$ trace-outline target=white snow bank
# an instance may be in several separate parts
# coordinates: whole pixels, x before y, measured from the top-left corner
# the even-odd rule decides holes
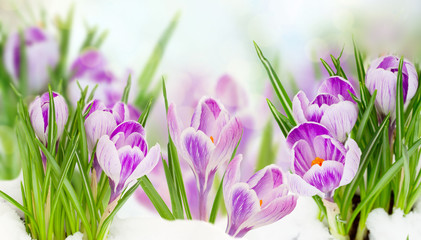
[[[1,239],[6,239],[27,240],[31,240],[30,236],[26,233],[25,227],[22,220],[20,218],[16,212],[9,204],[10,203],[6,203],[4,199],[0,199],[0,231]]]
[[[366,225],[368,230],[370,231],[369,236],[371,240],[406,240],[409,235],[409,239],[421,239],[421,210],[418,206],[414,211],[406,215],[404,215],[403,211],[399,209],[395,209],[393,214],[389,215],[381,208],[373,210],[369,215],[367,219]]]
[[[193,220],[191,221],[185,220],[167,221],[156,217],[151,218],[131,218],[123,219],[115,218],[110,228],[109,240],[136,240],[140,238],[144,240],[164,240],[168,239],[193,240],[199,239],[204,240],[215,240],[213,239],[227,240],[234,239],[224,233],[224,231],[209,223]]]
[[[250,231],[245,237],[250,240],[258,240],[262,239],[269,240],[289,239],[300,240],[305,240],[309,239],[316,240],[321,240],[332,239],[332,238],[326,225],[318,220],[319,209],[313,199],[309,197],[300,197],[298,200],[297,205],[293,212],[277,222],[270,225],[264,226]]]
[[[79,232],[76,233],[72,235],[67,237],[66,240],[82,240],[83,238],[83,234]]]

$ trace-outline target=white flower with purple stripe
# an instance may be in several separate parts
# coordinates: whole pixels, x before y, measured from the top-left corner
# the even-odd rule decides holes
[[[47,145],[48,136],[49,114],[49,93],[47,92],[40,96],[37,96],[33,102],[29,106],[29,113],[30,119],[36,135],[44,145]],[[53,92],[54,105],[55,109],[55,117],[57,128],[57,138],[60,138],[62,134],[68,118],[68,108],[65,100],[62,96],[57,93]]]
[[[125,121],[132,120],[129,107],[122,102],[116,102],[111,109],[106,107],[102,101],[95,99],[86,106],[84,112],[86,113],[89,109],[89,113],[85,117],[85,128],[87,139],[88,146],[88,150],[92,153],[97,142],[102,136],[106,135],[110,135],[117,125]],[[96,171],[97,177],[99,178],[101,170],[97,162],[96,155],[94,158],[93,166]]]
[[[293,98],[293,114],[297,123],[314,122],[320,123],[326,127],[330,131],[333,136],[342,142],[346,140],[347,136],[355,124],[358,116],[358,109],[356,104],[349,94],[349,92],[355,95],[355,92],[351,84],[346,80],[340,77],[335,76],[325,80],[320,87],[317,95],[312,102],[309,101],[305,93],[301,91]]]
[[[374,60],[367,71],[365,83],[371,95],[377,88],[377,94],[375,104],[379,114],[384,117],[390,112],[392,121],[394,121],[396,117],[396,92],[397,78],[399,63],[399,58],[395,56],[389,55]],[[405,59],[403,65],[402,71],[403,97],[405,105],[406,106],[415,94],[418,86],[418,78],[416,70],[413,64],[409,61]]]
[[[170,104],[168,111],[168,123],[171,136],[181,157],[186,160],[193,172],[196,178],[197,186],[199,190],[199,214],[201,220],[207,220],[207,197],[212,185],[216,171],[221,166],[227,164],[241,136],[242,126],[240,122],[237,118],[231,118],[223,106],[213,98],[203,97],[200,101],[192,117],[191,123],[189,127],[185,128],[179,120],[176,111],[175,104]]]
[[[289,184],[291,191],[304,196],[311,196],[318,195],[332,201],[334,190],[339,187],[348,184],[354,177],[358,169],[360,160],[361,152],[357,144],[353,139],[349,138],[344,145],[340,142],[331,136],[327,128],[317,123],[310,122],[308,123],[303,123],[291,130],[286,140],[291,153],[291,164],[290,168],[291,172],[287,174]]]
[[[243,237],[249,231],[255,228],[273,223],[281,219],[293,211],[296,205],[297,200],[297,196],[293,195],[288,195],[288,188],[284,181],[283,175],[280,168],[274,165],[269,165],[256,173],[246,182],[240,182],[240,164],[242,159],[242,155],[237,155],[228,166],[223,185],[224,198],[228,216],[228,222],[226,232],[230,235],[236,237]]]
[[[145,131],[141,125],[135,121],[126,121],[117,126],[111,134],[102,136],[98,142],[96,154],[100,166],[109,179],[111,190],[110,202],[112,202],[119,197],[126,187],[133,181],[151,172],[158,163],[160,155],[160,148],[158,143],[149,150],[145,139]]]

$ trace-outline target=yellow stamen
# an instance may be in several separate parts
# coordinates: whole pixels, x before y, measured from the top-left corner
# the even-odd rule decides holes
[[[317,157],[312,161],[311,166],[312,166],[316,164],[319,164],[317,165],[322,166],[322,164],[324,161],[324,159]]]
[[[264,201],[260,200],[260,206],[262,206],[263,202]]]
[[[213,143],[214,143],[214,139],[211,135],[210,138],[212,142]]]

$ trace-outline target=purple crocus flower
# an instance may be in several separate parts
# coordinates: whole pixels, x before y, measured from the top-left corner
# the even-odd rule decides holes
[[[225,107],[231,112],[235,112],[243,109],[247,106],[248,102],[248,98],[247,93],[243,87],[238,83],[234,79],[234,78],[227,74],[226,74],[218,79],[215,89],[215,93],[217,98],[222,102],[223,102]]]
[[[88,148],[90,152],[92,152],[98,140],[104,135],[110,135],[116,126],[125,121],[132,120],[137,120],[138,116],[130,111],[130,107],[122,102],[116,102],[111,109],[106,107],[102,101],[95,99],[86,106],[84,111],[89,111],[85,118],[85,129],[87,138]],[[97,160],[95,155],[94,159],[93,166],[96,171],[97,177],[99,177],[101,173],[101,169],[98,164]]]
[[[55,39],[50,36],[42,29],[38,27],[28,27],[23,33],[26,50],[25,52],[27,60],[26,64],[28,73],[28,80],[29,88],[35,91],[38,91],[45,87],[48,81],[49,75],[49,70],[54,69],[58,62],[59,58],[59,48]],[[21,64],[20,35],[17,32],[9,36],[4,51],[4,60],[6,69],[12,77],[12,78],[16,80],[20,78]]]
[[[48,135],[49,115],[49,93],[47,92],[40,96],[37,96],[33,102],[29,106],[29,113],[30,119],[36,135],[40,140],[43,144],[47,146]],[[54,105],[55,109],[55,117],[57,128],[57,138],[60,138],[62,134],[68,118],[68,108],[65,100],[62,96],[57,93],[53,92]]]
[[[288,135],[286,141],[291,153],[291,164],[290,169],[292,173],[287,173],[288,181],[291,191],[304,196],[309,196],[318,195],[332,201],[334,190],[339,187],[348,184],[354,177],[358,169],[361,154],[361,150],[353,139],[349,138],[344,145],[340,142],[331,136],[329,130],[321,124],[310,122],[297,125]]]
[[[228,215],[228,222],[226,232],[230,235],[236,237],[243,237],[249,231],[255,228],[273,223],[279,220],[293,211],[296,205],[297,200],[297,196],[293,195],[288,195],[288,188],[284,181],[282,173],[280,168],[273,164],[266,167],[256,173],[246,182],[240,182],[240,164],[242,159],[242,155],[237,155],[228,166],[223,185],[224,200]]]
[[[110,203],[117,199],[130,182],[143,176],[151,172],[158,163],[160,156],[160,146],[157,144],[148,150],[144,128],[138,122],[130,120],[122,123],[116,127],[110,136],[106,135],[102,136],[98,143],[96,154],[99,164],[102,169],[109,178],[111,190]]]
[[[356,104],[349,94],[349,92],[355,95],[355,91],[348,81],[340,77],[334,76],[336,77],[330,77],[323,82],[318,91],[318,94],[311,103],[304,92],[300,91],[293,99],[293,113],[294,117],[298,123],[313,122],[321,123],[323,125],[330,131],[332,135],[340,141],[345,142],[347,135],[352,129],[358,117],[358,109]]]
[[[195,176],[198,189],[199,213],[201,220],[207,220],[207,197],[212,185],[216,171],[220,166],[224,166],[229,160],[241,136],[242,126],[240,122],[236,117],[231,118],[228,113],[220,103],[212,98],[208,97],[203,97],[200,101],[192,117],[190,127],[184,128],[178,118],[174,104],[171,104],[168,110],[168,123],[170,133],[180,155],[189,165]]]
[[[389,55],[388,56],[384,56],[374,60],[371,64],[367,72],[365,81],[367,88],[372,95],[377,88],[377,94],[375,103],[378,114],[382,117],[386,116],[390,111],[392,121],[394,121],[396,117],[396,92],[397,78],[399,63],[399,58],[395,56]],[[403,65],[402,72],[403,96],[405,107],[409,104],[409,102],[415,94],[418,86],[418,78],[416,70],[413,64],[409,61],[405,59]]]
[[[80,90],[76,82],[77,80],[83,89],[87,85],[91,90],[97,84],[99,84],[95,92],[94,98],[103,101],[108,108],[120,100],[125,86],[126,81],[120,81],[109,69],[108,63],[105,57],[99,51],[93,50],[88,50],[81,54],[73,63],[70,70],[72,74],[72,81],[69,83],[68,92],[72,103],[76,103],[80,97]]]

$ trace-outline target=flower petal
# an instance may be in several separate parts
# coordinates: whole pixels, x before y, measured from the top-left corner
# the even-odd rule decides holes
[[[325,194],[329,195],[338,187],[342,177],[343,173],[344,166],[342,163],[335,161],[324,161],[321,167],[317,164],[313,165],[309,171],[304,175],[303,179],[308,183],[315,187]]]
[[[337,140],[329,136],[324,135],[322,136],[317,136],[314,141],[314,144],[315,156],[320,158],[324,160],[331,160],[339,162],[343,164],[345,163],[346,148]]]
[[[246,228],[246,229],[259,227],[273,223],[281,219],[292,212],[295,208],[297,201],[298,197],[294,195],[290,195],[274,199],[270,204],[254,215],[247,220],[240,228]],[[236,235],[239,236],[240,234]]]
[[[234,150],[237,145],[242,133],[242,125],[238,118],[232,118],[228,123],[222,130],[220,134],[219,138],[216,144],[216,147],[212,154],[212,160],[209,166],[208,172],[214,170],[218,165],[227,163],[232,155]]]
[[[324,114],[321,119],[320,123],[326,127],[335,138],[342,142],[344,142],[354,126],[358,117],[358,110],[357,106],[353,103],[349,101],[343,101],[336,104],[330,105],[324,112]]]
[[[232,210],[228,214],[228,220],[227,233],[232,236],[234,236],[243,229],[238,228],[252,216],[256,214],[260,209],[259,199],[254,191],[250,189],[246,183],[236,183],[232,188],[228,196],[224,196],[226,199],[228,208]]]
[[[390,111],[391,115],[392,121],[395,119],[396,105],[396,84],[397,78],[395,74],[389,71],[381,69],[374,69],[367,72],[366,79],[366,84],[367,88],[372,95],[377,88],[377,94],[375,103],[378,111],[384,115],[387,115]]]
[[[191,126],[197,130],[202,130],[207,136],[212,136],[213,132],[215,128],[216,120],[220,113],[223,108],[221,104],[213,98],[207,97],[202,97],[198,104],[194,113],[192,117]]]
[[[286,141],[289,148],[291,149],[295,143],[296,142],[302,139],[308,142],[308,143],[312,143],[315,137],[321,135],[330,135],[329,131],[322,125],[317,123],[311,122],[306,122],[308,123],[303,123],[292,129],[288,135]]]
[[[340,186],[346,185],[346,184],[350,183],[355,176],[356,172],[358,171],[360,160],[361,154],[362,154],[360,149],[358,145],[354,140],[350,138],[346,143],[345,147],[347,148],[347,153],[345,157],[345,163],[342,178],[340,182]]]
[[[136,168],[128,178],[126,181],[127,184],[134,180],[139,178],[145,175],[150,173],[155,167],[158,164],[160,156],[160,152],[161,152],[159,144],[157,144],[151,148],[145,158],[141,159],[140,163],[138,164]],[[140,155],[141,151],[136,147],[133,149],[136,149],[136,154]]]
[[[303,91],[300,91],[294,96],[293,101],[293,114],[294,118],[297,122],[298,123],[303,123],[308,121],[306,115],[307,108],[309,104],[309,101],[306,95]]]
[[[113,181],[114,185],[114,191],[118,185],[120,179],[121,165],[118,153],[116,148],[114,144],[106,134],[99,139],[96,152],[97,159],[100,166],[107,176]]]
[[[314,150],[307,141],[303,140],[300,140],[296,142],[292,148],[291,155],[291,169],[293,173],[297,174],[302,177],[311,167],[311,163],[316,157],[315,151]]]
[[[345,79],[341,77],[337,76],[333,76],[328,78],[321,84],[321,85],[318,90],[318,94],[325,93],[330,94],[343,100],[354,102],[354,101],[349,93],[350,91],[353,95],[357,95],[354,89],[350,83]]]
[[[129,110],[127,106],[127,105],[122,102],[119,102],[115,103],[112,109],[112,113],[115,119],[117,125],[127,120],[129,120],[130,115],[129,114]]]
[[[32,126],[33,126],[36,135],[44,145],[47,143],[47,137],[45,132],[44,131],[44,120],[41,107],[41,101],[40,97],[36,97],[34,101],[29,105],[29,114]]]
[[[320,190],[306,182],[305,180],[296,174],[292,174],[288,172],[287,174],[286,172],[287,181],[290,191],[297,194],[301,196],[311,196],[318,195],[322,197],[324,195]]]
[[[91,152],[97,142],[103,135],[107,135],[111,133],[116,126],[116,124],[113,116],[110,112],[102,111],[96,111],[92,113],[91,113],[87,119],[86,119],[84,124],[88,143],[88,148]]]
[[[238,155],[236,155],[230,163],[227,168],[223,182],[223,187],[224,195],[225,195],[229,194],[225,191],[230,191],[232,186],[236,183],[240,181],[240,166],[242,159],[242,155],[240,154]]]
[[[120,133],[124,133],[125,138],[126,137],[133,133],[137,132],[145,137],[146,135],[145,131],[141,124],[136,121],[130,120],[128,121],[126,121],[118,125],[111,134],[110,136],[111,140],[116,134]]]
[[[201,131],[196,131],[194,128],[190,127],[182,131],[180,139],[181,150],[183,157],[190,166],[195,174],[198,181],[199,187],[203,188],[207,188],[207,174],[206,170],[208,167],[211,155],[215,147],[210,138]]]
[[[278,166],[272,164],[264,168],[255,173],[247,182],[251,188],[255,191],[257,195],[260,200],[261,200],[267,197],[265,196],[270,193],[272,189],[276,188],[282,184],[283,182],[283,176],[281,170]]]

